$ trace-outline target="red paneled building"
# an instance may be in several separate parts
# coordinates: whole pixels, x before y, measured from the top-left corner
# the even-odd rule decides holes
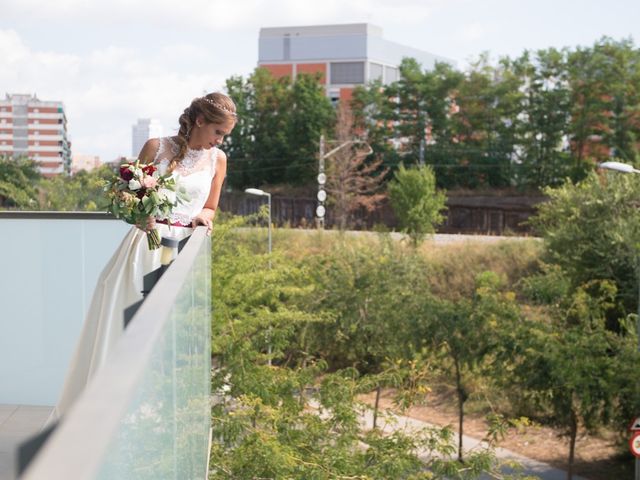
[[[350,99],[352,90],[356,87],[380,79],[385,85],[398,79],[398,68],[404,56],[414,58],[426,69],[432,68],[436,61],[454,64],[453,61],[415,48],[402,45],[383,39],[381,28],[368,23],[336,25],[261,28],[259,40],[259,66],[267,69],[276,77],[289,76],[293,78],[301,74],[321,74],[321,81],[325,86],[327,94],[333,102],[343,99]]]
[[[42,174],[47,177],[68,173],[71,160],[71,145],[68,139],[66,114],[62,102],[39,100],[35,95],[7,94],[5,99],[0,101],[0,156],[6,156],[11,158],[28,157],[37,163]]]

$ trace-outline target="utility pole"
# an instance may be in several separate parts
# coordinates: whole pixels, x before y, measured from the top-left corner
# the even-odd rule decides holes
[[[317,227],[324,230],[325,222],[325,217],[326,209],[324,205],[326,198],[326,191],[323,189],[326,182],[325,165],[325,142],[324,135],[321,135],[319,145],[319,163],[317,180],[318,184],[318,189],[317,196],[318,204],[316,210]]]

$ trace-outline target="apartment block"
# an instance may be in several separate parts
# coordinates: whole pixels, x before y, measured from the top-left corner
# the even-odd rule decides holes
[[[68,138],[67,127],[67,120],[63,103],[59,101],[46,101],[38,99],[36,95],[22,94],[7,94],[5,99],[0,101],[0,156],[5,156],[13,158],[26,157],[36,161],[43,176],[49,177],[69,172],[71,157],[71,144]]]
[[[431,53],[390,41],[384,38],[382,28],[366,23],[358,24],[261,28],[259,38],[259,66],[267,69],[276,77],[289,76],[294,79],[298,74],[320,74],[328,96],[334,103],[341,99],[350,99],[354,88],[359,85],[363,85],[378,79],[384,84],[389,84],[399,79],[398,68],[403,58],[408,57],[416,59],[424,69],[431,69],[437,61],[455,65],[454,61]]]

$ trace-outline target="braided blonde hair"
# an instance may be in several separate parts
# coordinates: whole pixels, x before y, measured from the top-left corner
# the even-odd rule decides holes
[[[169,163],[168,170],[170,173],[184,158],[187,152],[189,136],[198,116],[202,114],[205,122],[223,124],[229,122],[235,123],[237,119],[235,104],[231,98],[224,94],[219,92],[214,92],[198,98],[195,98],[179,118],[179,129],[176,142],[179,148],[178,152]]]

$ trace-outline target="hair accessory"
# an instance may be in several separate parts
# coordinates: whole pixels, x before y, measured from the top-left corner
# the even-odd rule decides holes
[[[224,106],[206,97],[202,97],[202,99],[216,108],[225,112],[233,116],[237,116],[236,112],[235,112]]]

